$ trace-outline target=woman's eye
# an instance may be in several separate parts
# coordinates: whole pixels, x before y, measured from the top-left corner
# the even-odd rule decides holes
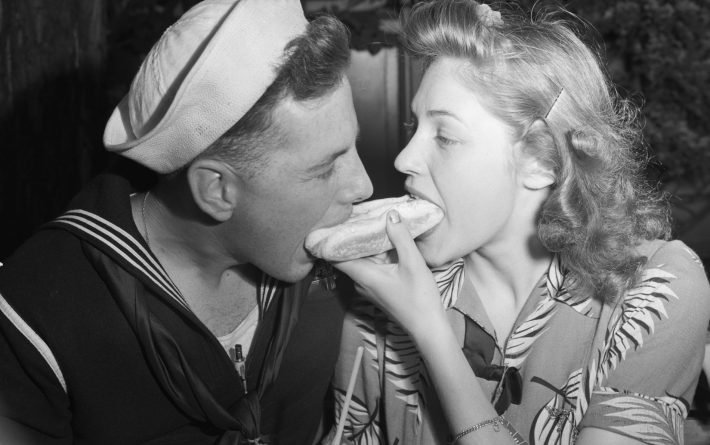
[[[457,142],[444,136],[440,134],[437,134],[436,138],[439,144],[445,146],[451,145]]]
[[[411,139],[416,131],[417,129],[417,122],[415,118],[413,118],[405,122],[403,122],[403,126],[405,130],[405,134],[407,138],[407,139]]]

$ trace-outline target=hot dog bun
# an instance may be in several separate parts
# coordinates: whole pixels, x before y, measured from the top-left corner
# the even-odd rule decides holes
[[[353,211],[349,219],[342,223],[334,226],[315,230],[308,235],[305,241],[305,247],[314,256],[330,261],[345,261],[377,254],[388,251],[393,247],[386,233],[386,216],[389,210],[397,210],[402,220],[414,239],[440,222],[444,215],[443,211],[439,207],[428,201],[406,195],[398,198],[388,198],[369,201],[353,206]]]

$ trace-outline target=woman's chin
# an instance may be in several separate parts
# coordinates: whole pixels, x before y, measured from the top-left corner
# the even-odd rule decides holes
[[[431,268],[437,268],[447,264],[454,260],[449,258],[441,248],[441,246],[431,242],[430,238],[422,240],[417,240],[416,244],[426,263]]]

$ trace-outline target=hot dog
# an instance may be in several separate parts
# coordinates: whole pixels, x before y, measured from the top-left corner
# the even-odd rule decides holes
[[[313,230],[305,239],[305,248],[314,256],[330,261],[345,261],[377,254],[388,251],[393,247],[386,233],[386,215],[391,210],[397,210],[402,220],[414,239],[440,222],[444,215],[443,210],[429,201],[406,195],[405,196],[368,201],[354,206],[351,216],[343,223],[330,227]]]

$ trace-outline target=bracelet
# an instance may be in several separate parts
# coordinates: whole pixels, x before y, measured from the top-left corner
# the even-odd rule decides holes
[[[495,432],[499,432],[503,425],[508,431],[516,444],[527,444],[523,438],[510,423],[510,422],[501,415],[496,417],[479,423],[467,428],[455,435],[449,443],[451,445],[455,444],[459,440],[469,434],[487,426],[491,425]]]

